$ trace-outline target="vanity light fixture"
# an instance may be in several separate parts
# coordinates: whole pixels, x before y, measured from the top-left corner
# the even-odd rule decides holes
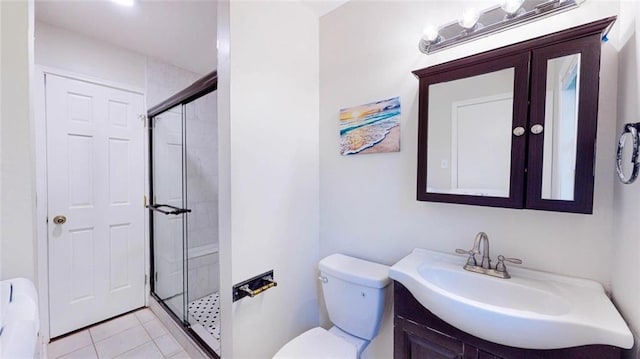
[[[502,0],[500,6],[502,10],[506,13],[507,13],[507,16],[515,16],[522,7],[524,0]]]
[[[429,43],[434,43],[438,41],[439,41],[439,35],[438,30],[435,26],[431,25],[424,26],[422,40]]]
[[[419,45],[420,51],[426,54],[432,53],[478,38],[486,36],[515,26],[524,24],[535,20],[578,7],[584,0],[502,0],[499,5],[478,11],[471,7],[465,9],[459,19],[438,27],[431,25],[425,26]]]
[[[478,24],[478,20],[480,16],[480,12],[476,9],[472,7],[465,9],[462,14],[461,18],[458,20],[458,24],[462,27],[467,30],[473,30],[476,25]]]

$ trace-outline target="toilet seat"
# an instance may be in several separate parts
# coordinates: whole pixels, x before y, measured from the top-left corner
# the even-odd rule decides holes
[[[358,357],[358,350],[354,345],[320,327],[316,327],[305,332],[290,341],[286,344],[275,354],[274,359],[299,359],[303,358],[332,359],[354,359]]]

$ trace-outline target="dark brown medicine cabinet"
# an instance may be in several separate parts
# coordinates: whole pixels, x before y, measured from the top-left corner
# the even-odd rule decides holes
[[[521,208],[591,214],[593,206],[594,172],[601,42],[616,18],[611,17],[566,30],[453,61],[414,71],[419,80],[419,110],[417,200],[511,208]]]

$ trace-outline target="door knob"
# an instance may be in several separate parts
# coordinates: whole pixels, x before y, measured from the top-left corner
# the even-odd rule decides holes
[[[542,133],[544,128],[543,127],[542,125],[538,124],[531,126],[531,132],[536,135]]]
[[[56,224],[62,224],[66,223],[67,219],[66,216],[62,215],[58,215],[53,218],[53,223]]]
[[[522,136],[525,132],[525,129],[522,127],[517,127],[513,129],[513,134],[518,137]]]

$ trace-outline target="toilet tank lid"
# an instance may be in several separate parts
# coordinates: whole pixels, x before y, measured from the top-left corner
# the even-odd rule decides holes
[[[319,262],[319,268],[322,272],[353,283],[373,288],[382,288],[388,285],[391,281],[388,274],[389,266],[384,265],[340,254],[333,254],[326,257]]]

